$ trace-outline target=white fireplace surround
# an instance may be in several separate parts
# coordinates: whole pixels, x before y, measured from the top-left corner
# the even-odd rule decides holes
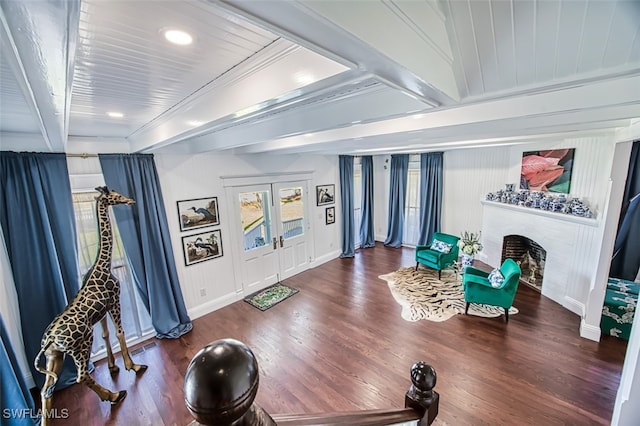
[[[506,235],[519,235],[529,238],[542,246],[547,253],[541,294],[550,298],[578,315],[583,315],[589,294],[590,278],[595,272],[599,259],[593,259],[594,239],[597,235],[597,219],[586,218],[489,201],[483,201],[482,242],[484,246],[482,253],[485,262],[493,266],[499,266],[501,260],[503,240]]]

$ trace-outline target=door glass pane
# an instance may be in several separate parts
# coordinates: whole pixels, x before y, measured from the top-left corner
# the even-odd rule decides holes
[[[293,187],[289,188],[284,188],[280,189],[279,194],[283,235],[285,239],[304,234],[304,212],[303,189],[302,187]]]
[[[407,184],[407,189],[405,203],[405,215],[403,243],[410,245],[417,245],[419,236],[420,218],[420,156],[410,156]]]
[[[354,233],[356,247],[360,247],[360,226],[362,218],[362,171],[361,158],[354,159],[353,193],[354,224],[355,234]]]
[[[239,194],[241,220],[244,238],[244,250],[248,251],[271,243],[271,222],[269,204],[269,191],[262,191],[260,192],[245,192]]]

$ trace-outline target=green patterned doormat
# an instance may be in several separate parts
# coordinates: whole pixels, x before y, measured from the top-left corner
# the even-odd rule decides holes
[[[299,292],[299,290],[280,283],[278,283],[250,295],[244,298],[244,301],[257,308],[264,311],[272,307]]]

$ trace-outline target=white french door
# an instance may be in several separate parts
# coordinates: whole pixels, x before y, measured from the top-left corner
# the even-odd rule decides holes
[[[296,182],[283,182],[273,185],[276,196],[275,205],[276,209],[280,273],[280,279],[285,279],[304,271],[309,267],[308,233],[307,217],[305,213],[309,199],[306,182],[300,181]]]
[[[234,188],[237,218],[236,241],[240,241],[241,259],[240,271],[243,293],[249,294],[303,271],[309,266],[307,198],[308,186],[305,181],[293,181],[254,185],[241,186]]]

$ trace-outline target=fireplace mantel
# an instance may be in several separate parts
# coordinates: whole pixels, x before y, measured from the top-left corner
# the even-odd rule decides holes
[[[595,272],[596,265],[591,256],[592,248],[598,240],[598,219],[588,218],[497,202],[482,200],[483,212],[482,243],[484,247],[481,258],[490,265],[496,266],[500,264],[504,237],[510,235],[518,235],[529,238],[541,246],[547,253],[544,276],[541,289],[542,295],[550,298],[575,313],[583,315],[590,288],[590,278]]]
[[[529,214],[544,216],[554,219],[567,221],[584,225],[596,227],[598,224],[597,218],[587,218],[558,212],[554,212],[545,210],[498,202],[494,201],[482,200],[481,203],[487,205],[518,211]]]

